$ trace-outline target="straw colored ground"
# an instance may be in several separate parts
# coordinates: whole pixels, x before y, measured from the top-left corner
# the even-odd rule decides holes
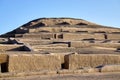
[[[120,72],[116,73],[99,73],[85,74],[81,74],[77,75],[79,74],[69,75],[54,75],[44,76],[46,75],[42,76],[41,75],[39,76],[40,75],[34,76],[21,77],[17,77],[15,78],[16,77],[8,78],[1,78],[0,80],[120,80]]]

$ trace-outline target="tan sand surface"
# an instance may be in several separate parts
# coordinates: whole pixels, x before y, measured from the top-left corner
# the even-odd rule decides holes
[[[116,73],[99,73],[85,74],[75,74],[71,75],[73,74],[65,75],[48,75],[50,76],[44,75],[45,76],[40,75],[32,76],[22,77],[18,77],[14,78],[16,77],[6,78],[1,78],[0,80],[120,80],[120,72]]]

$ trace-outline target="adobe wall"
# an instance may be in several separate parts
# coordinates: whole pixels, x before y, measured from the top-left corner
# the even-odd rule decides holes
[[[20,46],[21,45],[19,45],[0,45],[0,52],[7,51],[15,50],[19,50],[21,46],[22,47],[22,45]]]
[[[53,34],[51,33],[47,33],[43,34],[45,33],[41,33],[39,34],[24,34],[23,37],[26,38],[39,38],[43,39],[48,38],[54,38]]]
[[[97,42],[93,43],[90,43],[86,41],[71,41],[70,43],[70,47],[82,48],[85,47],[90,47],[94,46],[93,47],[95,46],[98,47],[96,46],[101,47],[114,48],[119,48],[120,47],[120,43],[95,43]]]
[[[109,39],[116,40],[120,40],[120,34],[107,34],[108,38]]]
[[[52,28],[50,27],[42,27],[34,29],[29,29],[29,33],[38,32],[46,31],[51,32],[52,32]]]
[[[75,33],[64,33],[63,35],[63,39],[66,40],[76,40],[89,39],[91,38],[96,39],[101,39],[99,40],[104,39],[105,39],[104,36],[104,34],[81,34],[77,33],[79,34]]]
[[[80,41],[71,41],[70,43],[70,47],[82,48],[85,47],[90,47],[92,45],[88,42]]]
[[[59,54],[54,53],[46,54],[28,54],[24,53],[26,54],[0,54],[0,64],[5,63],[7,63],[7,65],[6,69],[8,69],[8,72],[28,72],[32,71],[51,70],[55,70],[68,69],[72,70],[73,69],[78,69],[88,67],[98,67],[96,66],[115,64],[115,65],[120,64],[120,55],[118,54],[61,54],[57,53]]]
[[[106,28],[84,28],[87,26],[83,26],[83,28],[77,27],[79,28],[75,27],[63,27],[62,30],[63,31],[75,32],[78,31],[88,31],[90,33],[99,32],[103,32],[103,31],[107,33],[118,32],[120,32],[120,29]]]
[[[72,25],[74,26],[65,26],[59,25],[61,26],[57,26],[53,27],[53,26],[42,27],[34,29],[29,29],[29,33],[36,32],[40,32],[44,31],[49,32],[62,32],[67,31],[71,32],[82,31],[87,31],[91,33],[92,31],[92,33],[95,32],[103,32],[103,31],[107,33],[118,32],[120,32],[120,29],[106,28],[90,28],[90,27],[89,25],[87,29],[86,26],[78,26],[80,27],[76,26]],[[91,24],[91,26],[92,26],[92,25]]]
[[[11,54],[10,56],[9,54],[9,60],[8,71],[11,72],[20,72],[33,71],[48,70],[57,70],[61,69],[61,58],[54,55],[48,55],[34,54],[18,54],[20,55],[15,54]]]
[[[42,40],[37,41],[31,40],[27,40],[29,41],[23,41],[21,42],[27,43],[31,45],[43,45],[52,43],[52,41],[40,41]]]
[[[46,27],[42,27],[34,29],[29,29],[29,33],[36,32],[61,32],[62,28],[61,27],[57,27],[50,26]]]
[[[86,67],[95,67],[103,65],[116,64],[120,64],[120,55],[110,54],[73,54],[65,56],[65,62],[66,64],[65,65],[66,69],[78,69]]]
[[[8,62],[8,56],[9,55],[5,54],[0,53],[0,64]]]
[[[22,37],[24,35],[22,34],[15,34],[16,39],[18,37]]]

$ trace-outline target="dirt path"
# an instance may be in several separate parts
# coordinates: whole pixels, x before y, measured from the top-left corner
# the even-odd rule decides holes
[[[0,78],[0,80],[120,80],[120,73],[96,73],[92,74],[81,74],[77,75],[79,74],[75,75],[76,74],[72,75],[52,75],[50,76],[51,75],[47,76],[39,76],[41,75],[33,76],[22,77],[10,78]]]

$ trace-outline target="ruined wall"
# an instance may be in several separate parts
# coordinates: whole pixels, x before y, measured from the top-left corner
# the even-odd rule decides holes
[[[65,67],[68,69],[78,69],[86,67],[95,67],[108,64],[120,64],[120,55],[106,54],[73,54],[65,56],[65,64],[66,62]]]
[[[116,40],[120,40],[120,34],[107,34],[108,38],[109,39]]]
[[[62,30],[63,31],[75,32],[78,31],[88,31],[90,33],[99,32],[97,33],[104,32],[109,33],[116,32],[120,32],[120,29],[108,28],[90,28],[90,26],[88,26],[88,28],[85,26],[75,27],[71,26],[73,27],[63,27]],[[92,25],[91,24],[91,26],[92,26]],[[81,29],[81,27],[82,27],[82,28]]]
[[[103,34],[84,34],[70,33],[66,33],[64,34],[63,35],[63,39],[66,40],[76,40],[89,39],[93,38],[94,39],[101,39],[99,40],[104,39],[105,39]]]
[[[8,61],[8,55],[6,54],[0,54],[0,64],[5,63]]]
[[[0,45],[0,52],[9,51],[16,50],[20,50],[22,48],[19,48],[23,46],[21,45]]]
[[[120,43],[95,43],[97,42],[92,43],[85,41],[74,41],[70,42],[70,47],[82,48],[87,47],[98,47],[96,46],[101,47],[114,48],[119,48],[120,47]]]
[[[120,55],[118,54],[59,54],[51,53],[49,54],[8,54],[8,56],[4,54],[1,54],[0,57],[0,64],[5,63],[7,63],[6,70],[9,72],[26,72],[35,71],[48,70],[52,70],[69,69],[78,69],[88,67],[97,67],[103,65],[112,65],[116,64],[114,65],[120,64]]]
[[[45,41],[41,40],[38,41],[32,40],[31,39],[27,41],[23,41],[21,42],[27,43],[31,45],[42,45],[51,44],[53,42],[51,41],[47,41],[43,40]]]
[[[42,38],[40,39],[52,38],[54,37],[52,33],[41,33],[39,34],[24,34],[23,37],[26,38]]]
[[[29,29],[29,33],[38,32],[44,32],[44,31],[48,32],[52,32],[52,28],[50,27],[39,27],[41,28]]]
[[[93,44],[88,43],[90,42],[78,41],[71,41],[70,43],[70,47],[82,48],[87,47],[89,47]]]
[[[18,72],[33,71],[48,70],[56,70],[61,69],[61,58],[54,55],[48,55],[34,54],[22,54],[16,55],[18,54],[12,54],[14,55],[9,55],[9,60],[8,71],[11,72]]]
[[[22,34],[15,34],[15,38],[18,37],[22,37],[24,35]]]
[[[83,25],[78,26],[74,25],[55,25],[53,26],[41,27],[33,29],[29,29],[29,33],[38,32],[67,32],[65,31],[71,32],[84,31],[91,33],[98,32],[99,33],[103,32],[108,33],[116,32],[120,32],[120,30],[119,29],[107,28],[101,28],[103,27],[99,28],[101,27],[97,28],[92,28],[91,29],[92,25],[89,26]],[[93,25],[93,27],[94,27],[94,26]]]

